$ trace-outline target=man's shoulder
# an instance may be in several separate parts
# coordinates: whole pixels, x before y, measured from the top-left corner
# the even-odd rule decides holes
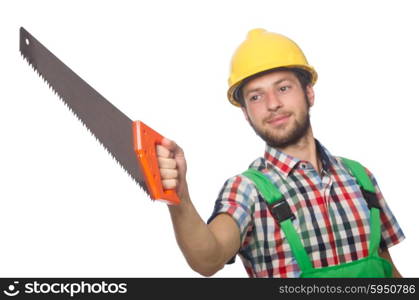
[[[262,170],[266,168],[267,167],[266,163],[267,163],[265,158],[263,157],[259,157],[253,161],[248,167],[249,168],[260,170]]]
[[[266,167],[266,159],[263,157],[259,157],[247,166],[249,167],[242,172],[228,178],[224,184],[223,190],[224,189],[229,189],[233,188],[238,189],[245,189],[249,187],[254,187],[254,185],[253,181],[243,174],[247,169],[255,169],[261,171],[262,171],[267,168]]]
[[[344,156],[333,156],[333,157],[338,165],[343,168],[348,169],[351,161],[356,164],[369,171],[362,161]]]

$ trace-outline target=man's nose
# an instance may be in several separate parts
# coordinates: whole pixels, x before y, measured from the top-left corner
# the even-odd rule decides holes
[[[271,111],[275,111],[283,106],[283,104],[279,96],[275,91],[271,90],[266,95],[266,101],[267,109]]]

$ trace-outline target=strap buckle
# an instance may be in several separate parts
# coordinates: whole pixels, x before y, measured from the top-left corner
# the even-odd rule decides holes
[[[375,193],[368,191],[361,187],[361,191],[368,205],[368,207],[369,209],[374,208],[381,209],[376,193]]]
[[[269,206],[271,212],[274,216],[279,222],[280,223],[288,219],[294,220],[296,218],[294,214],[292,212],[288,203],[284,200],[276,202],[272,205]]]

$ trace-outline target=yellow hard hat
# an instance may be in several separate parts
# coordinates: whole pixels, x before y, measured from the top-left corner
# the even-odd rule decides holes
[[[234,54],[231,61],[231,67],[229,81],[228,98],[233,105],[240,106],[239,102],[235,94],[236,90],[245,79],[261,72],[281,67],[298,68],[308,71],[311,75],[311,84],[315,83],[317,79],[317,73],[308,63],[303,52],[295,42],[288,38],[280,34],[269,32],[263,29],[254,29],[249,31],[246,39],[238,48]]]

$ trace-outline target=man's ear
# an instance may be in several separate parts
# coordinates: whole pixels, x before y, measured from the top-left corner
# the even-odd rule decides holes
[[[313,86],[310,84],[309,83],[306,87],[306,91],[307,97],[308,98],[310,107],[312,107],[314,105],[314,101],[315,97]]]

